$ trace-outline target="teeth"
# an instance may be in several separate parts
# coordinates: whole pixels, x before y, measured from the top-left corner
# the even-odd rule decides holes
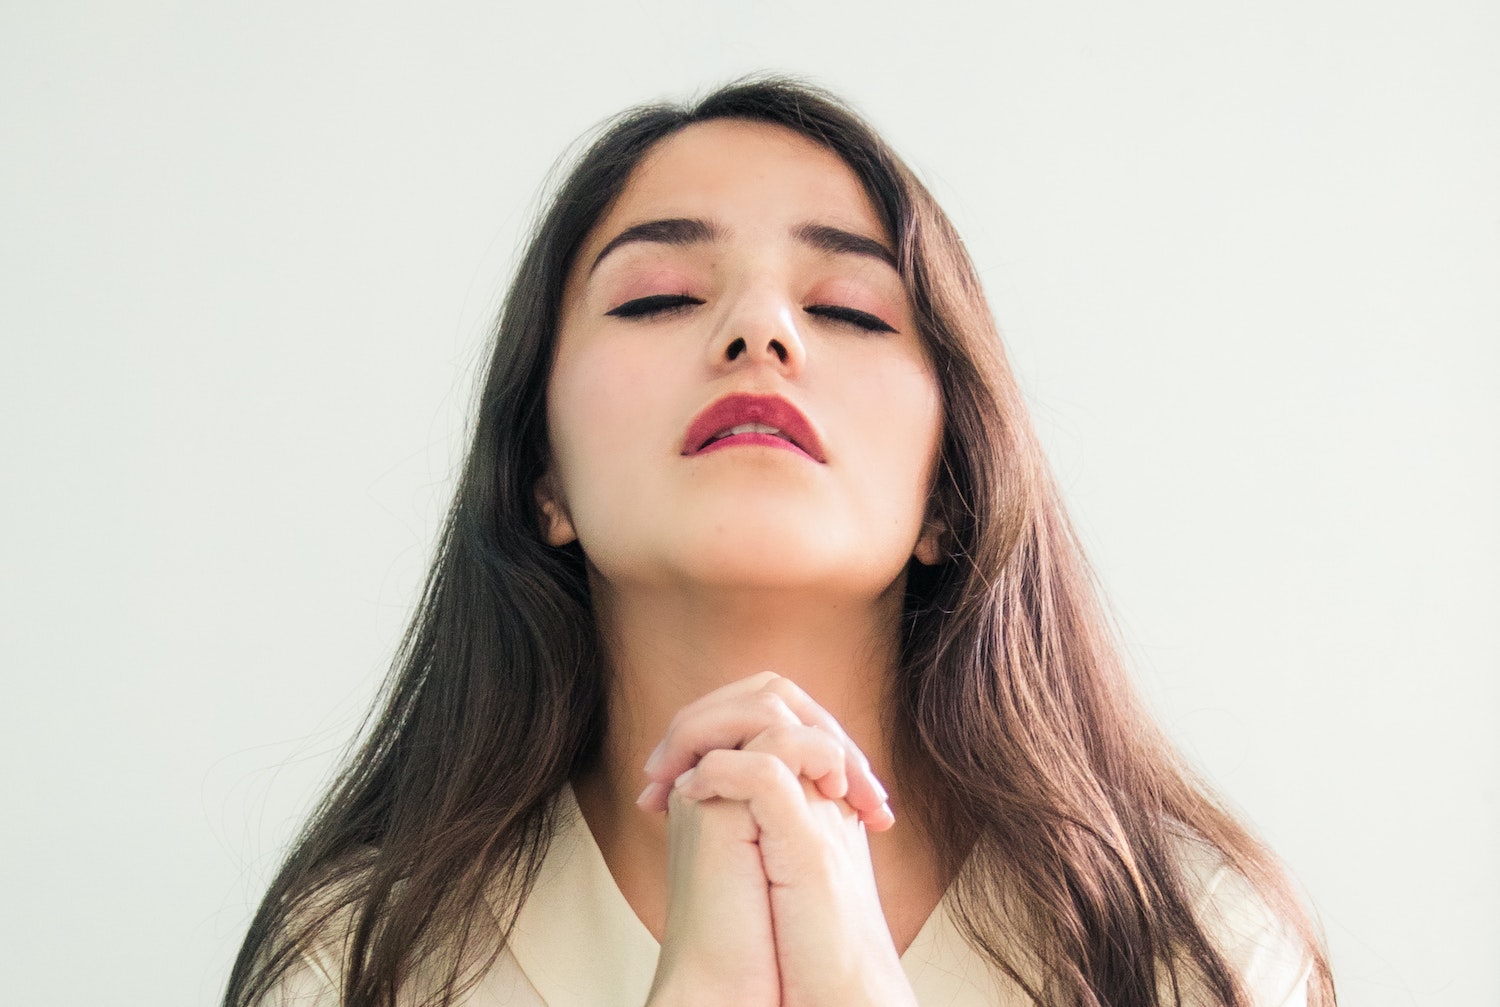
[[[770,434],[784,439],[791,440],[778,429],[768,425],[757,423],[747,423],[732,427],[717,434],[711,439],[709,443],[735,435],[751,433]]]

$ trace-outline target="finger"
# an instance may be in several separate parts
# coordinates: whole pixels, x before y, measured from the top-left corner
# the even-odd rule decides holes
[[[848,791],[847,766],[847,752],[838,740],[822,729],[799,723],[794,725],[779,724],[769,728],[743,746],[742,750],[775,755],[796,776],[812,782],[823,796],[835,800],[843,799]]]
[[[847,793],[846,763],[842,746],[819,730],[800,725],[796,728],[813,733],[815,752],[794,752],[779,743],[774,751],[766,751],[782,759],[790,771],[814,782],[820,794],[830,799],[838,799]],[[652,780],[635,801],[644,811],[668,811],[669,801],[679,793],[669,784]],[[888,804],[882,804],[875,812],[858,813],[862,821],[870,831],[883,831],[894,826],[895,817]],[[744,750],[757,751],[757,739],[753,739]],[[772,731],[794,730],[790,728],[773,728]]]
[[[878,831],[890,828],[895,821],[887,803],[889,796],[872,771],[867,758],[835,718],[791,680],[771,672],[762,672],[723,686],[685,706],[674,717],[665,736],[647,761],[646,773],[653,782],[665,784],[696,763],[706,752],[718,748],[741,748],[762,729],[779,724],[802,723],[825,730],[845,747],[848,757],[844,774],[847,784],[842,796],[861,816],[868,828]],[[636,803],[647,810],[666,811],[667,790],[648,786]]]
[[[638,806],[648,811],[662,810],[667,806],[671,791],[671,786],[657,781],[651,781],[635,801]]]
[[[888,806],[888,793],[873,772],[868,759],[838,721],[806,692],[789,679],[775,675],[762,686],[763,691],[774,692],[801,722],[827,731],[841,741],[849,753],[848,790],[844,798],[861,816],[869,828],[879,831],[890,828],[895,821]]]
[[[779,725],[796,725],[802,723],[777,694],[760,689],[747,694],[724,698],[713,704],[703,705],[700,701],[683,708],[673,719],[664,737],[646,766],[647,777],[658,782],[669,782],[694,765],[710,750],[740,748],[767,729]]]
[[[888,803],[882,803],[880,807],[869,813],[861,812],[860,817],[868,830],[878,832],[886,831],[893,827],[896,821],[894,813]]]
[[[666,734],[647,759],[646,768],[648,775],[659,775],[654,772],[664,756],[672,730],[679,724],[698,716],[704,711],[723,704],[727,700],[737,699],[762,690],[765,685],[778,677],[775,673],[767,671],[751,675],[714,690],[687,704],[676,713],[669,724]]]
[[[821,839],[816,823],[810,812],[802,781],[780,757],[768,753],[718,749],[706,754],[695,767],[680,775],[674,783],[673,794],[675,799],[698,801],[718,799],[744,803],[760,828],[762,841],[770,834],[791,844],[802,844],[810,851],[816,850]]]
[[[799,723],[783,724],[772,726],[741,746],[741,750],[762,752],[779,757],[793,774],[812,783],[822,796],[835,800],[843,799],[848,791],[848,761],[846,747],[826,731]],[[637,800],[637,804],[647,810],[663,810],[671,793],[671,786],[659,781],[652,781]],[[881,805],[886,821],[876,818],[878,828],[889,827],[890,815],[888,807]]]
[[[713,690],[687,704],[678,712],[677,717],[691,716],[705,708],[716,705],[724,700],[748,695],[761,690],[769,683],[780,677],[775,672],[763,671],[738,680]]]
[[[743,678],[714,690],[685,705],[673,718],[673,724],[696,716],[705,710],[730,700],[746,697],[760,691],[773,691],[783,696],[783,700],[806,714],[804,722],[817,726],[823,726],[839,737],[849,740],[841,726],[794,683],[775,672],[763,671]],[[647,760],[648,772],[653,771],[665,745],[664,740]]]

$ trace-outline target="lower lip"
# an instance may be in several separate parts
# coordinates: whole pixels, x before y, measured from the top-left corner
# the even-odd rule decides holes
[[[762,433],[745,433],[729,436],[713,442],[693,454],[702,455],[729,447],[747,447],[756,446],[776,448],[790,451],[808,459],[813,460],[806,452],[790,441],[774,435]]]

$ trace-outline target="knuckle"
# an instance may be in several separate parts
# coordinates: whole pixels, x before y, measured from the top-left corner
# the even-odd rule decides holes
[[[754,700],[758,714],[762,716],[768,724],[792,724],[800,722],[782,698],[775,692],[764,690],[755,694]]]
[[[773,690],[785,701],[792,703],[806,703],[814,706],[818,705],[811,698],[809,694],[789,678],[779,676],[773,681],[767,684],[767,688]]]
[[[763,671],[751,675],[741,680],[740,686],[758,691],[768,688],[780,677],[777,673],[770,671]]]
[[[762,753],[747,753],[749,757],[746,761],[746,783],[759,793],[783,787],[792,777],[789,769],[781,759],[773,755]]]
[[[847,768],[848,762],[848,752],[846,748],[835,740],[824,735],[818,739],[818,744],[821,758],[829,765],[839,768]]]
[[[715,749],[704,754],[699,760],[696,766],[696,772],[707,780],[711,781],[721,778],[733,768],[734,758],[735,753],[731,750]]]
[[[807,756],[821,766],[841,768],[846,764],[846,753],[844,747],[836,740],[823,731],[809,728],[803,738],[803,743],[806,747]]]
[[[799,707],[823,713],[823,709],[804,689],[789,678],[778,678],[767,686],[789,707]]]
[[[798,731],[795,726],[783,723],[778,723],[764,730],[762,736],[765,741],[764,748],[779,754],[794,750],[797,746],[799,739]]]

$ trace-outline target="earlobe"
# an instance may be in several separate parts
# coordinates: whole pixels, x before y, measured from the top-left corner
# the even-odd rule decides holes
[[[917,541],[912,555],[918,563],[927,566],[936,566],[945,558],[943,544],[947,532],[941,522],[930,519],[924,523],[921,537]]]
[[[577,535],[569,515],[556,494],[550,472],[537,481],[535,489],[536,500],[541,514],[541,526],[540,530],[543,540],[549,545],[557,547],[569,544],[577,539]]]

